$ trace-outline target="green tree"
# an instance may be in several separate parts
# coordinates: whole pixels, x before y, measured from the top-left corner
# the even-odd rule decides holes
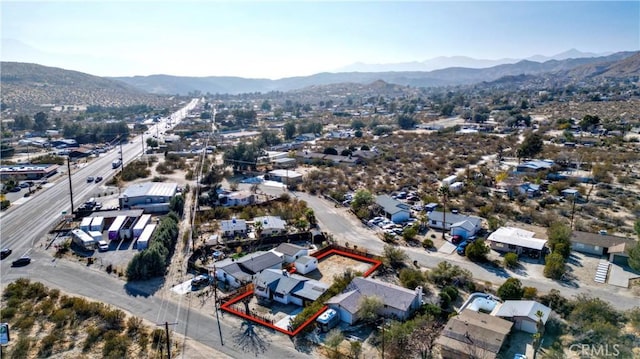
[[[373,195],[368,190],[364,189],[360,189],[355,192],[351,205],[352,209],[356,212],[362,208],[366,208],[373,204],[374,200]]]
[[[490,251],[489,247],[486,245],[484,240],[480,239],[470,243],[465,250],[465,254],[470,260],[475,261],[487,261],[487,255]]]
[[[399,277],[400,282],[405,288],[414,289],[419,286],[424,286],[426,281],[426,277],[424,273],[420,270],[415,268],[404,268],[400,270]]]
[[[265,99],[262,103],[261,106],[261,110],[266,111],[271,111],[272,107],[268,100]]]
[[[374,296],[363,296],[360,301],[357,313],[357,318],[361,321],[365,323],[372,323],[376,321],[378,317],[378,313],[383,309],[384,305],[383,301],[378,296],[372,295]]]
[[[518,264],[518,255],[515,253],[511,252],[504,255],[504,265],[509,268],[515,268]]]
[[[528,158],[533,158],[543,150],[543,141],[541,136],[537,133],[533,133],[526,135],[523,142],[517,150],[517,156],[519,159]]]
[[[543,273],[545,277],[555,279],[560,279],[565,272],[565,261],[564,257],[560,254],[555,252],[550,254],[545,257],[545,265]]]
[[[296,124],[292,121],[287,121],[284,126],[283,128],[284,136],[285,140],[288,140],[293,139],[296,133]]]
[[[338,357],[338,351],[337,349],[340,344],[344,341],[344,336],[342,332],[338,329],[336,328],[337,329],[332,329],[327,335],[325,340],[325,344],[327,347],[331,349],[332,353],[335,357]]]
[[[383,264],[388,268],[398,269],[405,266],[405,261],[409,258],[405,251],[392,245],[387,244],[383,248]]]
[[[25,130],[32,129],[34,125],[33,119],[30,117],[26,115],[19,115],[14,118],[14,120],[13,129],[18,130]]]
[[[48,116],[46,113],[42,112],[38,112],[34,117],[34,124],[33,129],[36,131],[45,131],[49,126]]]
[[[152,138],[147,138],[146,143],[148,147],[155,148],[159,147],[159,145],[158,141]]]
[[[600,124],[600,118],[597,116],[589,115],[585,115],[581,121],[580,120],[579,125],[583,131],[591,130],[592,129],[599,124]]]
[[[365,127],[365,123],[360,119],[353,119],[351,123],[351,128],[355,130],[360,130],[364,128]]]
[[[399,116],[397,120],[398,124],[401,129],[410,129],[414,128],[417,122],[413,116],[407,114],[403,114]]]
[[[335,148],[331,147],[326,147],[323,152],[323,154],[334,155],[338,155],[338,151]]]
[[[635,246],[631,248],[628,252],[629,257],[628,258],[628,263],[631,268],[637,271],[640,271],[640,245],[636,244]]]
[[[524,290],[520,281],[516,278],[509,278],[497,289],[497,295],[503,300],[521,300],[524,294]]]
[[[570,240],[572,233],[571,228],[563,222],[557,221],[552,223],[550,227],[547,229],[548,243],[549,247],[552,252],[557,252],[562,255],[565,259],[569,257],[571,248],[571,244]]]
[[[412,226],[408,226],[410,227],[406,227],[402,232],[402,234],[403,238],[407,241],[411,241],[414,240],[417,234],[417,229]]]

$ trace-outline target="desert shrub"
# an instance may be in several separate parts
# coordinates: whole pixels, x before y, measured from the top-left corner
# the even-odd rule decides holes
[[[126,324],[127,328],[127,334],[128,334],[130,338],[134,338],[140,332],[143,327],[143,322],[141,318],[135,317],[134,318],[133,316],[128,319]]]
[[[62,338],[61,337],[62,332],[54,330],[49,334],[42,338],[39,342],[40,346],[38,350],[38,358],[45,358],[50,357],[53,353],[53,349],[56,343],[60,342]]]
[[[7,308],[2,308],[0,311],[0,316],[3,320],[7,320],[12,319],[15,315],[17,311],[17,308],[13,307],[5,307]]]
[[[438,263],[437,267],[431,270],[427,274],[427,279],[431,282],[439,286],[454,285],[460,287],[471,281],[472,277],[471,272],[456,265],[453,265],[448,262],[443,261],[443,262]]]
[[[118,331],[110,331],[105,334],[105,342],[103,348],[103,358],[114,359],[124,358],[128,357],[127,353],[129,348],[131,344],[131,340],[127,337],[123,335],[118,335]]]
[[[503,300],[519,300],[523,297],[524,291],[522,287],[522,283],[516,278],[509,278],[497,289],[497,295]]]
[[[487,255],[490,251],[489,247],[485,244],[484,240],[480,239],[473,242],[469,244],[465,250],[465,253],[468,258],[473,261],[486,261]]]
[[[533,287],[524,287],[523,290],[523,298],[526,299],[535,299],[537,295],[537,288]]]
[[[457,288],[449,285],[443,288],[442,291],[448,295],[451,300],[451,301],[455,301],[458,297],[459,296],[459,292]]]
[[[87,335],[83,344],[83,352],[88,352],[97,341],[101,338],[102,334],[103,331],[95,326],[90,326],[86,331]]]
[[[17,329],[22,330],[26,332],[30,330],[33,326],[35,322],[35,318],[32,316],[28,315],[24,315],[17,319],[13,326],[14,329]]]
[[[505,254],[503,262],[506,267],[510,268],[514,268],[517,266],[518,262],[518,255],[515,253],[510,252],[510,253]]]
[[[22,359],[28,357],[29,350],[32,344],[32,339],[29,337],[18,337],[14,346],[11,351],[10,359]]]
[[[423,286],[426,280],[426,277],[422,271],[418,269],[410,268],[403,268],[400,272],[399,276],[400,282],[405,288],[413,289],[419,286]]]

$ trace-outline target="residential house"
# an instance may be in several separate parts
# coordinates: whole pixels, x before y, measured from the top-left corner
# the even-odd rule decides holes
[[[295,260],[294,264],[297,273],[304,274],[310,273],[318,268],[318,259],[315,257],[304,255]]]
[[[431,228],[440,229],[450,230],[452,235],[459,235],[466,239],[477,234],[477,233],[482,227],[482,219],[479,217],[456,214],[449,212],[445,214],[440,211],[431,211],[429,214],[429,219],[428,223]]]
[[[375,200],[376,205],[380,207],[383,212],[385,217],[396,223],[406,222],[410,217],[410,206],[403,202],[397,200],[387,195],[378,195]]]
[[[261,236],[269,236],[282,234],[286,234],[286,222],[279,217],[275,216],[262,216],[254,218],[254,228],[257,223],[261,223]]]
[[[221,232],[223,237],[234,237],[238,235],[242,236],[246,235],[247,231],[247,225],[245,220],[241,219],[232,218],[231,220],[221,220],[220,223]]]
[[[383,306],[378,314],[382,316],[394,318],[400,320],[407,320],[422,304],[422,287],[418,287],[414,290],[410,290],[402,287],[378,280],[367,278],[357,277],[352,280],[344,292],[329,299],[326,304],[331,308],[337,311],[340,315],[341,320],[349,324],[354,324],[358,319],[358,312],[363,298],[368,297],[375,296],[381,299]]]
[[[295,158],[291,158],[285,157],[287,158],[277,158],[272,160],[271,162],[274,168],[277,169],[283,169],[294,168],[298,165]]]
[[[234,192],[230,192],[219,195],[219,200],[222,205],[230,207],[235,206],[243,206],[250,205],[255,203],[255,195],[248,191],[238,191]]]
[[[504,319],[480,312],[466,309],[457,315],[450,318],[436,340],[436,345],[440,348],[440,352],[443,359],[465,359],[472,358],[495,359],[498,355],[511,330],[513,323]]]
[[[308,249],[304,247],[289,243],[282,243],[272,250],[277,254],[278,254],[282,257],[285,264],[293,263],[299,258],[308,254]]]
[[[530,160],[532,161],[527,161],[517,165],[516,170],[517,173],[536,173],[551,169],[555,163],[551,160]]]
[[[547,240],[545,239],[534,238],[535,233],[520,228],[510,227],[501,227],[487,237],[487,242],[491,249],[501,252],[513,252],[519,255],[523,254],[527,254],[537,258],[542,256]]]
[[[160,213],[169,212],[169,205],[172,198],[177,194],[177,183],[165,182],[143,182],[145,183],[134,184],[127,187],[123,193],[119,197],[119,201],[120,209],[128,210],[129,209],[143,209],[145,213]]]
[[[317,300],[329,287],[327,284],[295,274],[289,274],[286,270],[266,269],[256,276],[254,280],[254,293],[256,296],[276,301],[283,304],[295,304],[301,306],[305,306]]]
[[[302,182],[302,174],[291,170],[277,169],[278,170],[273,170],[268,173],[270,179],[274,181],[280,182],[287,185],[297,184]]]
[[[492,312],[491,315],[505,319],[514,323],[514,329],[522,331],[533,334],[539,332],[538,325],[545,326],[551,312],[550,308],[538,302],[530,300],[508,300],[497,305]]]
[[[601,256],[610,254],[610,249],[620,245],[624,243],[627,247],[631,247],[639,243],[637,240],[610,235],[603,231],[596,233],[577,231],[573,231],[570,239],[572,250],[583,253]]]
[[[280,271],[282,268],[282,259],[275,254],[271,252],[258,251],[237,259],[231,258],[227,258],[215,263],[215,275],[218,280],[233,288],[236,288],[248,283],[252,282],[256,275],[267,269],[274,269]]]

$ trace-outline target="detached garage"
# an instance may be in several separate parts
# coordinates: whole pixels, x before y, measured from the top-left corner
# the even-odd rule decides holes
[[[296,272],[304,275],[317,269],[318,267],[318,262],[317,258],[309,256],[302,256],[294,262],[295,269],[296,267]]]

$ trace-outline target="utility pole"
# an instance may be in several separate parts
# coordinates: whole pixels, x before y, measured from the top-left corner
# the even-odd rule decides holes
[[[157,324],[157,326],[165,326],[166,338],[166,346],[168,355],[168,359],[171,359],[171,351],[170,342],[169,329],[169,325],[177,325],[178,323],[176,322],[172,323],[166,322],[163,324]]]
[[[69,156],[67,156],[67,160],[68,176],[69,186],[71,205],[71,213],[73,216],[74,210],[74,205],[72,187],[71,174],[70,161]]]
[[[215,265],[214,268],[214,276],[213,274],[214,280],[214,309],[216,313],[216,317],[219,333],[220,338],[221,346],[224,346],[221,328],[219,317],[218,300],[217,296],[218,282],[217,278],[215,275]]]
[[[124,163],[123,158],[122,141],[122,136],[120,136],[120,142],[119,140],[120,150],[120,160],[121,172],[123,172]]]

